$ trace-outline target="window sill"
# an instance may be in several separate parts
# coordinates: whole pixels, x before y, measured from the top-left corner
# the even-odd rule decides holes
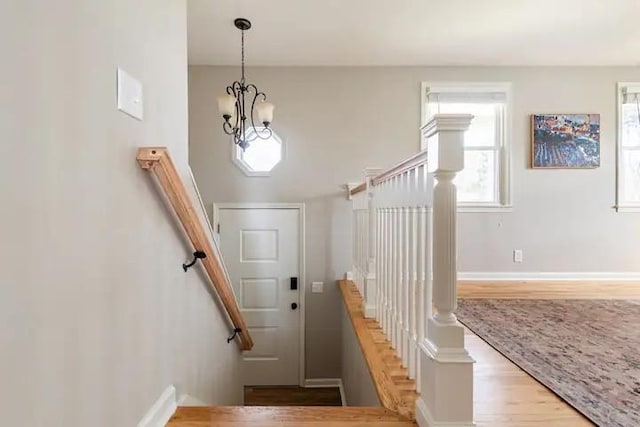
[[[616,206],[614,207],[617,213],[618,212],[636,212],[640,213],[640,206],[626,205],[628,206]]]
[[[481,213],[504,212],[513,212],[513,206],[509,205],[459,205],[457,208],[457,212],[462,213]]]

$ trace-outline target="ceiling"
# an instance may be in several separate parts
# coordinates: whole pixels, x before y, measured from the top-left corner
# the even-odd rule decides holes
[[[247,65],[287,66],[303,66],[498,65],[640,65],[640,0],[188,0],[189,63],[204,65],[238,65],[240,60],[240,34],[233,24],[234,17],[244,17],[252,20],[253,28],[246,33],[246,47]]]

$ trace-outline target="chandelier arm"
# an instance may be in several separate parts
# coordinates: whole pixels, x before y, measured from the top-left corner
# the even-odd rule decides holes
[[[223,121],[223,131],[228,135],[235,135],[235,131],[233,125],[229,122],[225,121],[224,123]]]
[[[226,90],[227,94],[232,95],[236,99],[235,108],[236,111],[234,123],[228,122],[224,122],[223,127],[224,131],[229,135],[235,135],[236,131],[239,127],[239,122],[241,114],[239,107],[239,99],[242,93],[242,84],[238,81],[234,81],[231,85],[227,86]],[[225,124],[226,126],[227,129],[225,129]]]
[[[238,117],[239,139],[241,141],[246,141],[246,102],[245,97],[246,87],[242,82],[240,86],[240,91],[239,95],[237,99],[238,111]]]
[[[272,129],[269,126],[268,128],[262,127],[259,132],[255,132],[253,133],[258,136],[256,137],[263,140],[267,140],[272,137],[273,133]]]
[[[272,133],[269,128],[263,126],[260,131],[255,125],[254,116],[255,104],[259,97],[262,97],[262,101],[266,101],[267,98],[265,93],[258,90],[258,88],[253,84],[249,84],[247,87],[247,92],[250,93],[253,91],[254,95],[251,106],[250,117],[251,115],[251,125],[255,134],[256,134],[258,138],[265,140],[271,137]],[[264,136],[260,135],[263,131],[266,135]],[[269,132],[265,132],[266,129],[269,129]]]
[[[249,134],[251,136],[246,137],[245,140],[245,141],[249,143],[254,141],[259,138],[259,134],[254,131]]]

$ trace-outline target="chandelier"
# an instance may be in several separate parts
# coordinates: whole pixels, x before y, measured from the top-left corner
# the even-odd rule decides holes
[[[266,101],[266,94],[262,92],[253,84],[246,82],[245,75],[244,44],[244,31],[251,29],[251,22],[244,18],[237,18],[234,22],[235,26],[241,31],[241,79],[234,82],[226,88],[226,93],[217,97],[218,106],[224,120],[223,129],[227,135],[232,135],[235,143],[244,150],[249,146],[251,142],[259,138],[264,140],[271,138],[272,132],[269,126],[272,121],[274,105]],[[259,125],[255,124],[254,111],[257,118]]]

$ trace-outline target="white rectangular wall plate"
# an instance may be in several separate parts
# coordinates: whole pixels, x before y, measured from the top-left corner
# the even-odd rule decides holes
[[[118,68],[117,71],[117,109],[139,120],[143,121],[143,88],[141,82],[134,78],[122,69]]]
[[[523,251],[520,249],[515,249],[513,252],[513,262],[518,263],[522,263],[523,261]]]
[[[323,282],[312,282],[312,293],[323,293]]]

